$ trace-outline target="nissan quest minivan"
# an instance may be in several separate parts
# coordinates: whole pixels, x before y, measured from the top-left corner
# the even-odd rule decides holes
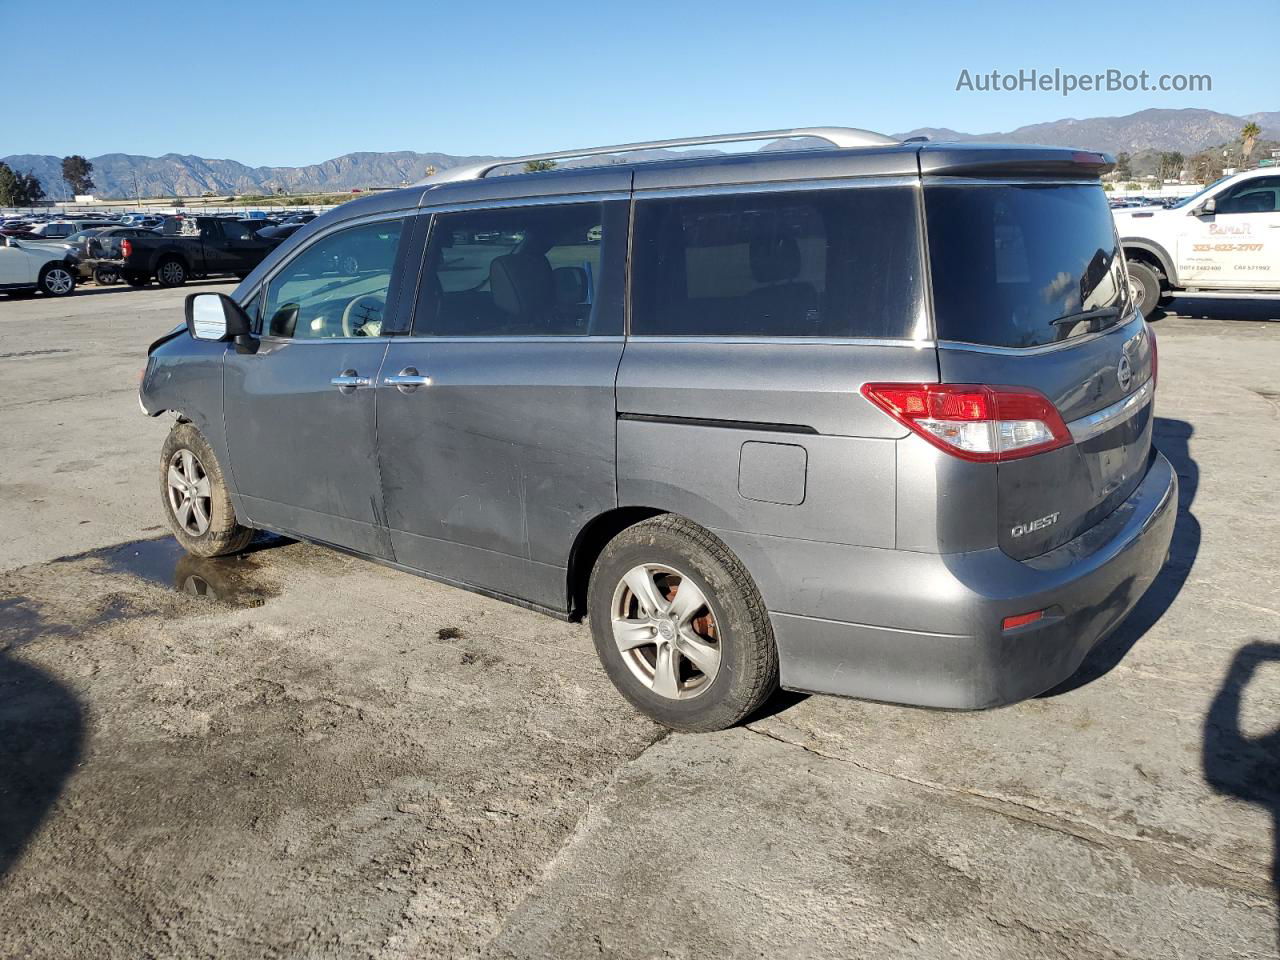
[[[1028,698],[1062,682],[1138,601],[1166,560],[1177,508],[1177,475],[1152,444],[1156,341],[1136,308],[1099,174],[1111,167],[1106,155],[1042,147],[901,142],[864,131],[821,127],[566,151],[441,172],[420,186],[350,201],[298,230],[227,296],[201,292],[188,297],[186,323],[151,346],[139,396],[145,413],[177,417],[159,463],[163,509],[181,546],[201,557],[237,552],[261,529],[333,547],[563,618],[587,618],[604,668],[622,694],[654,720],[680,730],[713,730],[741,722],[779,687],[944,708],[986,708]],[[771,149],[746,153],[628,159],[627,152],[766,140]],[[501,175],[530,160],[555,161],[555,170]],[[565,163],[601,155],[608,165]]]

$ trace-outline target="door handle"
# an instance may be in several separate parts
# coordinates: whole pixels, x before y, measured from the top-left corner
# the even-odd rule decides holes
[[[369,377],[360,376],[354,369],[348,369],[331,379],[331,384],[338,387],[343,394],[350,394],[360,387],[368,386],[372,383]]]
[[[397,387],[400,392],[406,394],[414,392],[420,386],[427,386],[432,383],[431,376],[421,375],[415,367],[406,367],[397,374],[384,376],[382,381],[384,385]]]

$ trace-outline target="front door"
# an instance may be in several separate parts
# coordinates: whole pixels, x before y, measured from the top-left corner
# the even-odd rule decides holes
[[[566,609],[566,568],[573,541],[586,522],[616,505],[614,385],[622,350],[622,306],[628,203],[612,200],[436,214],[431,229],[412,336],[392,338],[378,387],[378,434],[387,520],[397,562],[437,576],[558,610]]]
[[[404,219],[386,219],[329,232],[304,248],[269,281],[261,309],[262,334],[256,354],[240,354],[229,348],[226,359],[225,402],[228,446],[235,485],[252,524],[389,559],[393,558],[383,522],[375,431],[376,379],[388,346],[381,322],[397,285],[395,265]],[[363,252],[358,271],[342,272],[351,249]]]
[[[36,278],[32,274],[31,265],[27,256],[19,246],[11,246],[7,244],[16,242],[0,239],[0,286],[34,283]]]
[[[1245,180],[1218,194],[1215,213],[1200,216],[1186,215],[1178,240],[1178,273],[1180,282],[1193,286],[1200,283],[1217,287],[1280,288],[1280,179],[1279,175]]]

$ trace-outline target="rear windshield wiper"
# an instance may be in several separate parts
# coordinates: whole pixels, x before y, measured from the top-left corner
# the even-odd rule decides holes
[[[1117,318],[1121,315],[1121,307],[1116,305],[1064,315],[1049,322],[1055,326],[1073,324],[1081,322]]]

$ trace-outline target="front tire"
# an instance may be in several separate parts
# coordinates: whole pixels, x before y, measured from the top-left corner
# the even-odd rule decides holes
[[[168,288],[183,286],[187,280],[187,270],[184,264],[179,260],[171,258],[163,261],[157,266],[156,279],[160,286]]]
[[[180,545],[189,553],[201,557],[212,557],[241,552],[252,542],[255,531],[238,523],[221,467],[204,437],[190,422],[175,424],[162,449],[160,472],[162,500],[166,519]]]
[[[588,608],[593,639],[602,664],[615,686],[633,705],[659,723],[680,731],[705,732],[733,727],[758,709],[778,687],[777,651],[764,603],[745,568],[722,541],[705,529],[683,518],[665,514],[627,528],[605,547],[593,571],[588,592]]]
[[[1130,261],[1127,266],[1131,283],[1131,292],[1138,310],[1146,315],[1156,310],[1161,297],[1161,278],[1152,267],[1139,261]]]
[[[41,271],[38,280],[38,288],[42,294],[52,297],[59,297],[66,296],[74,292],[76,281],[74,272],[64,264],[59,263],[46,265]]]

